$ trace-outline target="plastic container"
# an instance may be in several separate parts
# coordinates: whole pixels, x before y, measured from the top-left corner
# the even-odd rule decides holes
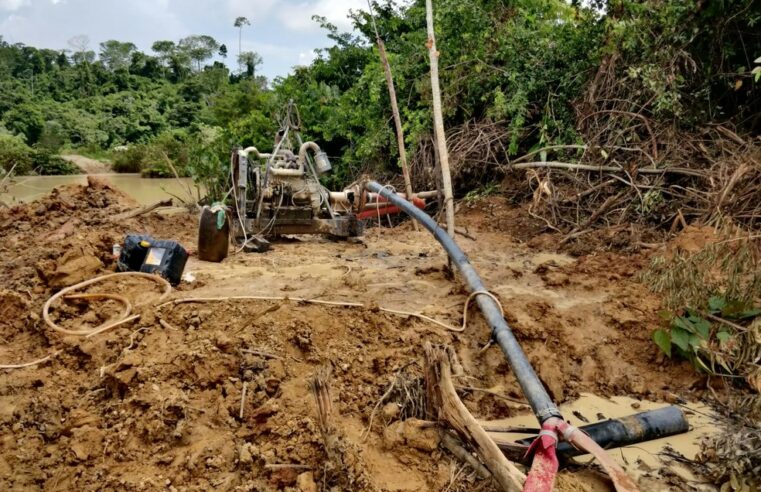
[[[230,227],[226,208],[215,204],[214,207],[204,206],[201,212],[199,221],[198,242],[198,258],[203,261],[215,262],[219,262],[228,256]]]
[[[180,282],[184,268],[188,258],[188,253],[178,242],[169,240],[156,240],[150,236],[133,234],[125,236],[124,245],[121,251],[117,266],[120,271],[138,271],[148,273],[157,273],[167,279],[170,283],[175,285]]]

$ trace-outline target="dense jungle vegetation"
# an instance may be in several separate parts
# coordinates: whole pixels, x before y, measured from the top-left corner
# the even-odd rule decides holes
[[[740,134],[761,131],[761,101],[758,77],[761,53],[761,1],[750,0],[597,0],[592,3],[556,0],[440,0],[435,3],[445,117],[458,187],[462,191],[500,177],[505,163],[535,149],[563,145],[549,159],[654,161],[657,166],[677,162],[672,143],[682,146],[681,135],[718,122]],[[16,163],[18,173],[70,171],[53,156],[64,147],[95,156],[111,153],[116,170],[166,175],[165,153],[184,173],[204,175],[223,165],[232,144],[270,147],[282,106],[291,98],[298,104],[306,135],[320,142],[336,163],[332,186],[348,182],[363,170],[385,175],[396,171],[397,152],[388,97],[368,12],[353,12],[354,32],[344,33],[317,17],[333,42],[310,66],[296,67],[290,75],[269,82],[254,73],[261,60],[255,53],[244,53],[241,70],[233,72],[222,62],[207,63],[216,54],[227,56],[227,48],[204,35],[154,42],[151,53],[143,53],[127,40],[102,42],[96,55],[83,36],[70,42],[73,49],[58,51],[0,42],[0,164],[7,170]],[[390,1],[373,3],[378,29],[388,50],[399,96],[408,150],[412,152],[418,185],[428,184],[432,159],[430,85],[426,44],[424,1],[400,5]],[[599,149],[589,154],[576,148],[583,145]],[[635,155],[626,148],[644,150]]]

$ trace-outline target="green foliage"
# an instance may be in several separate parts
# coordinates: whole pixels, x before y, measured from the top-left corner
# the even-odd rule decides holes
[[[673,122],[673,126],[697,128],[712,121],[737,119],[738,124],[757,125],[761,104],[758,84],[751,81],[761,75],[750,54],[761,54],[760,13],[744,0],[603,0],[587,3],[558,0],[470,1],[440,0],[434,5],[445,125],[452,130],[471,122],[485,122],[497,129],[496,161],[544,146],[581,143],[580,116],[591,111],[610,74],[619,89],[598,98],[644,114],[651,120]],[[133,43],[110,40],[102,43],[97,61],[85,36],[71,39],[72,54],[0,42],[0,123],[13,132],[22,134],[28,145],[86,147],[146,146],[120,158],[119,169],[164,171],[150,143],[180,129],[192,142],[202,125],[221,127],[225,146],[254,144],[266,150],[271,147],[278,109],[292,99],[300,109],[305,138],[318,141],[336,165],[324,184],[337,188],[365,172],[380,176],[398,173],[398,150],[391,119],[391,111],[373,26],[367,11],[352,11],[353,33],[344,33],[322,17],[315,17],[331,42],[309,66],[295,68],[292,74],[274,81],[271,87],[255,72],[261,59],[256,53],[241,53],[239,73],[231,74],[223,64],[209,62],[216,53],[224,57],[228,50],[208,35],[192,35],[180,40],[156,40],[149,55],[136,50]],[[409,154],[413,156],[431,137],[431,101],[424,0],[400,3],[383,0],[372,5],[393,72]],[[658,193],[644,193],[637,209],[643,215],[657,214],[666,201]],[[477,188],[496,178],[492,174],[474,171],[462,189]],[[250,22],[242,16],[233,22],[240,35]],[[627,133],[615,145],[636,144]]]
[[[468,203],[473,203],[483,199],[490,196],[497,194],[499,191],[499,184],[496,182],[489,182],[486,186],[482,187],[472,190],[465,195],[464,200]]]
[[[14,173],[19,174],[26,174],[32,171],[33,157],[32,149],[24,142],[23,138],[17,136],[0,133],[0,166],[6,173],[15,167]]]
[[[35,170],[39,175],[59,175],[78,174],[81,172],[78,167],[56,155],[51,154],[47,149],[42,148],[38,148],[33,151],[32,157]]]
[[[75,174],[79,172],[78,168],[72,164],[52,154],[50,149],[40,146],[34,148],[27,145],[21,137],[0,132],[0,168],[6,173],[15,167],[14,174],[29,174],[34,173],[46,175]]]
[[[761,349],[758,341],[761,334],[761,308],[756,304],[761,295],[761,271],[759,263],[761,252],[753,240],[746,237],[730,237],[714,242],[691,254],[677,254],[669,258],[655,258],[650,267],[641,278],[653,290],[664,294],[664,301],[669,309],[660,313],[664,325],[652,333],[653,341],[668,357],[676,356],[689,360],[698,370],[714,375],[739,376],[745,378],[754,387],[761,387],[761,374],[756,365]]]
[[[229,155],[232,148],[227,144],[220,128],[203,126],[199,130],[198,135],[190,147],[188,164],[187,169],[196,184],[205,190],[209,202],[222,201],[230,185],[230,176]]]
[[[736,338],[746,331],[739,323],[752,320],[761,314],[761,308],[755,308],[748,302],[727,299],[719,296],[713,296],[708,301],[706,311],[686,309],[682,312],[663,311],[660,315],[664,323],[664,327],[655,330],[652,335],[653,341],[668,358],[676,355],[691,362],[697,370],[713,375],[735,376],[743,364],[729,356],[733,345],[737,344]],[[721,324],[708,320],[722,320]]]

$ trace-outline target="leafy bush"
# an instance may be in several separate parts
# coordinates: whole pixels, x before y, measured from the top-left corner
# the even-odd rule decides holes
[[[187,169],[195,184],[204,189],[210,202],[219,201],[223,198],[229,186],[229,175],[230,171],[229,162],[230,147],[219,128],[202,125],[190,146],[189,161]]]
[[[124,150],[114,150],[113,155],[113,169],[120,173],[139,173],[147,177],[169,177],[174,176],[174,172],[166,161],[170,161],[180,176],[187,176],[188,157],[187,138],[186,132],[178,130],[171,132],[166,132],[147,143],[130,145]]]
[[[23,138],[14,135],[0,134],[0,166],[5,172],[9,172],[15,166],[15,174],[26,174],[32,171],[33,157],[33,150],[25,143]]]
[[[68,143],[68,137],[66,134],[65,130],[60,122],[54,120],[52,121],[46,121],[39,138],[38,146],[52,152],[57,152],[64,144]]]
[[[147,156],[147,146],[138,144],[136,145],[131,145],[125,150],[116,151],[114,154],[112,165],[113,170],[118,173],[140,173],[142,170],[145,164]]]
[[[761,335],[761,310],[755,304],[761,295],[761,251],[753,238],[742,237],[729,237],[711,244],[692,254],[677,254],[670,258],[656,257],[641,278],[654,290],[664,294],[664,302],[669,309],[660,313],[664,325],[653,332],[653,341],[669,358],[675,355],[690,361],[698,370],[710,374],[743,377],[756,391],[761,391],[761,371],[756,362],[761,353],[761,346],[757,341]]]
[[[32,155],[34,169],[38,175],[59,175],[78,174],[82,172],[77,166],[67,161],[56,155],[51,154],[47,149],[41,148],[34,148]]]

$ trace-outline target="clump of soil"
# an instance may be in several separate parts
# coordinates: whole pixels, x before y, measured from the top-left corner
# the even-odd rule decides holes
[[[345,442],[340,461],[362,477],[362,490],[461,490],[493,487],[469,473],[457,473],[462,463],[437,446],[429,431],[404,417],[425,418],[415,407],[425,341],[453,345],[465,371],[463,402],[478,419],[497,419],[525,412],[520,388],[499,348],[486,348],[490,331],[474,308],[466,331],[455,333],[413,317],[395,316],[370,307],[375,305],[422,313],[458,326],[466,292],[442,272],[447,259],[426,232],[370,231],[362,244],[331,242],[317,236],[276,243],[267,254],[230,256],[220,264],[190,260],[186,268],[199,280],[182,286],[174,297],[269,295],[364,302],[369,308],[350,308],[279,301],[234,300],[143,308],[141,320],[90,339],[64,339],[46,329],[39,316],[41,306],[54,289],[74,281],[73,275],[91,276],[114,268],[109,248],[129,230],[195,244],[196,215],[178,214],[169,219],[153,214],[114,224],[109,217],[135,205],[105,185],[91,182],[89,186],[64,188],[43,200],[0,212],[0,270],[8,290],[0,292],[6,322],[1,333],[7,343],[0,352],[1,363],[22,362],[62,349],[50,362],[0,375],[0,489],[226,490],[320,489],[336,475],[330,468],[308,382],[321,367],[331,366],[334,422]],[[463,225],[477,232],[478,240],[461,242],[492,292],[500,298],[510,324],[550,393],[559,402],[573,399],[582,391],[604,395],[625,394],[660,401],[673,392],[691,400],[703,395],[690,366],[661,359],[649,336],[658,321],[659,299],[633,278],[648,258],[608,253],[574,258],[529,249],[502,232],[483,226],[487,219],[471,220],[469,211]],[[148,283],[105,283],[96,289],[131,297],[151,295]],[[579,490],[580,482],[572,472],[562,472],[558,490]],[[379,407],[368,433],[372,411],[393,382],[402,376],[404,380]]]

